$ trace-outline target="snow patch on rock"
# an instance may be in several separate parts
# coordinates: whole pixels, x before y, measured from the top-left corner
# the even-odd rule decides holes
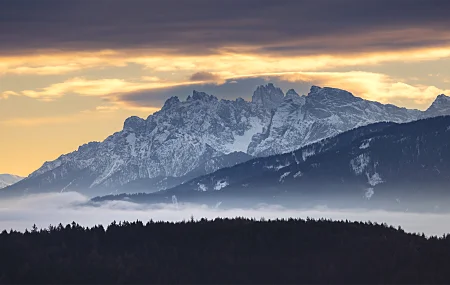
[[[355,174],[359,175],[359,174],[363,173],[363,172],[368,165],[370,161],[370,158],[368,154],[366,153],[364,153],[359,155],[350,161],[350,165]]]
[[[137,155],[135,149],[136,140],[136,136],[135,133],[130,133],[126,138],[127,143],[130,145],[131,150],[131,154],[134,158]]]
[[[303,176],[303,173],[301,171],[299,171],[292,176],[295,178]]]
[[[221,180],[217,181],[217,182],[214,187],[214,190],[220,190],[224,188],[229,185],[228,181],[224,180]]]
[[[197,190],[200,191],[204,192],[208,190],[207,189],[206,185],[199,183],[198,182],[198,186]]]
[[[384,181],[376,171],[373,175],[371,175],[368,173],[366,173],[367,179],[368,179],[368,183],[372,186],[375,186],[384,182]]]
[[[362,149],[367,149],[370,145],[370,143],[372,139],[366,139],[368,140],[364,140],[360,146],[359,148]]]
[[[292,172],[286,172],[284,173],[280,176],[279,181],[280,182],[282,183],[287,176],[290,176],[288,175]]]
[[[308,149],[310,148],[306,149],[302,151],[302,156],[304,162],[308,157],[315,155],[315,150],[313,149]]]
[[[369,200],[371,199],[371,198],[374,194],[374,189],[372,188],[368,188],[365,193],[365,198]]]
[[[288,166],[290,166],[290,163],[288,162],[284,163],[286,164],[280,164],[280,165],[273,167],[277,170],[279,170]]]
[[[264,125],[257,117],[252,117],[248,119],[250,126],[250,128],[245,131],[243,135],[237,135],[235,132],[234,137],[234,142],[230,143],[224,145],[225,151],[225,153],[238,152],[242,152],[246,153],[248,149],[248,147],[252,141],[253,136],[257,134],[262,132]]]
[[[295,152],[292,152],[292,155],[297,165],[301,162],[298,160],[296,155]]]
[[[113,161],[113,163],[109,165],[105,171],[98,177],[94,181],[90,186],[90,188],[100,184],[114,174],[124,163],[124,161],[120,158],[116,156]]]

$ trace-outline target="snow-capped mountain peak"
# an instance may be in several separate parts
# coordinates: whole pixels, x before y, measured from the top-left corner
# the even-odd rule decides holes
[[[293,89],[290,89],[286,92],[285,99],[291,99],[295,100],[296,98],[300,97],[298,93]]]
[[[351,93],[345,90],[339,89],[338,88],[324,87],[323,88],[316,86],[312,86],[308,95],[309,98],[312,99],[319,101],[326,101],[324,102],[332,101],[336,101],[343,102],[348,101],[363,100],[360,98],[356,97]]]
[[[165,102],[162,108],[162,110],[168,109],[180,103],[180,101],[178,97],[177,96],[173,96],[169,98],[165,101]]]
[[[446,107],[450,106],[450,97],[445,95],[446,94],[442,94],[438,95],[430,107]]]
[[[322,87],[316,85],[312,85],[310,89],[310,92],[308,93],[316,93],[321,91],[322,89]]]
[[[450,101],[450,96],[448,96],[444,94],[441,94],[437,96],[435,100],[436,101],[443,101],[447,102]]]
[[[286,93],[283,103],[278,107],[278,111],[286,108],[290,109],[297,108],[297,109],[304,105],[306,101],[306,96],[304,95],[300,96],[294,89],[289,89]]]
[[[450,97],[443,94],[439,94],[429,108],[424,112],[423,117],[432,117],[450,114]]]
[[[212,95],[210,95],[204,92],[200,92],[195,90],[193,90],[193,94],[188,96],[187,101],[195,100],[207,102],[210,101],[217,101],[218,99],[218,98]]]
[[[24,178],[16,175],[8,174],[0,174],[0,189],[4,188],[13,184],[23,179]]]
[[[135,131],[139,130],[141,128],[145,127],[145,120],[141,118],[136,116],[131,116],[133,117],[130,117],[125,120],[123,128],[124,130]]]

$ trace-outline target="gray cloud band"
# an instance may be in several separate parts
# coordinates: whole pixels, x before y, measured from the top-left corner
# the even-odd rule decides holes
[[[89,1],[85,0],[75,1],[44,0],[39,1],[0,1],[0,54],[31,52],[36,49],[83,50],[110,49],[138,49],[142,48],[163,49],[167,52],[188,54],[198,54],[212,53],[217,49],[225,47],[248,47],[255,52],[282,54],[292,53],[303,54],[331,51],[335,52],[391,49],[445,44],[450,41],[446,31],[450,23],[448,12],[450,8],[450,1],[442,0],[391,1],[385,0],[320,0],[316,1],[284,0],[275,1],[265,0],[234,0],[220,1],[198,0],[187,1],[179,0],[153,1],[135,0],[131,1],[103,0]],[[435,30],[433,34],[393,34],[399,40],[392,41],[389,35],[395,30],[420,29]],[[372,37],[367,37],[368,33],[379,33]]]

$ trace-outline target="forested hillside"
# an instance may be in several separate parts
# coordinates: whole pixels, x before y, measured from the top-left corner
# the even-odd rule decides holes
[[[0,283],[6,283],[186,283],[272,283],[416,283],[450,283],[450,236],[439,238],[406,233],[402,230],[378,224],[353,222],[336,222],[325,220],[296,220],[259,221],[238,218],[194,221],[176,223],[162,222],[137,222],[113,223],[106,228],[100,226],[85,228],[75,223],[39,230],[35,228],[25,232],[5,231],[0,234]]]

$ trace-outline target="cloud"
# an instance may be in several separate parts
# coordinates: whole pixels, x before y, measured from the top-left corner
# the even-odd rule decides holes
[[[224,79],[220,76],[216,74],[210,72],[206,72],[202,71],[204,72],[197,72],[191,75],[189,79],[189,80],[193,81],[212,82],[217,82],[218,84],[223,83],[224,83]]]
[[[88,79],[81,77],[74,77],[60,83],[52,84],[46,87],[35,90],[24,90],[20,92],[14,92],[17,94],[45,101],[50,101],[61,97],[70,93],[72,93],[84,96],[93,96],[106,97],[114,102],[114,95],[123,93],[136,92],[140,90],[148,90],[181,85],[188,85],[198,83],[198,82],[179,82],[130,81],[115,78],[103,79]],[[10,94],[14,91],[7,91],[3,94]]]
[[[269,54],[249,49],[242,48],[231,51],[223,48],[215,50],[215,54],[190,55],[172,54],[168,51],[161,51],[157,53],[150,49],[128,50],[103,50],[88,52],[43,51],[37,55],[33,54],[5,56],[0,56],[0,74],[25,75],[52,75],[72,73],[90,69],[104,69],[115,67],[126,69],[129,65],[136,65],[146,71],[151,71],[153,76],[141,76],[141,81],[154,82],[161,82],[168,79],[168,73],[175,73],[187,76],[177,78],[178,81],[185,81],[188,76],[204,81],[222,82],[221,79],[257,73],[283,72],[322,71],[343,67],[370,66],[392,62],[412,62],[429,61],[450,58],[450,44],[445,46],[395,49],[388,51],[349,51],[345,53],[336,53],[317,50],[312,54]],[[125,70],[123,75],[127,75]]]
[[[7,99],[11,96],[19,96],[21,95],[16,92],[12,91],[5,91],[1,93],[0,94],[0,99]]]
[[[96,109],[97,111],[104,112],[113,112],[118,110],[120,108],[116,106],[97,106]]]
[[[154,50],[180,54],[209,54],[225,47],[231,50],[238,48],[248,48],[277,54],[296,53],[308,54],[320,51],[321,53],[394,49],[442,45],[449,42],[448,28],[450,21],[447,13],[450,9],[449,1],[429,0],[419,0],[410,2],[381,0],[348,0],[298,1],[282,0],[274,2],[269,0],[233,0],[221,1],[197,0],[193,1],[169,0],[157,3],[141,0],[132,1],[106,0],[69,2],[54,0],[31,4],[24,0],[2,1],[0,5],[0,54],[27,53],[50,48],[66,51],[112,49],[135,49],[150,48]]]
[[[407,232],[423,232],[428,235],[440,235],[450,232],[448,221],[450,216],[445,214],[422,214],[380,211],[354,210],[336,210],[324,208],[298,209],[287,209],[277,205],[262,205],[258,207],[243,209],[238,208],[230,209],[212,208],[205,205],[181,204],[177,206],[172,204],[156,205],[137,204],[124,201],[114,201],[92,205],[87,205],[88,198],[76,192],[66,192],[64,193],[55,193],[32,195],[16,199],[1,199],[0,204],[0,230],[9,229],[23,230],[30,229],[34,223],[40,228],[47,228],[50,224],[55,226],[61,223],[65,225],[74,221],[84,226],[91,226],[99,224],[108,225],[114,220],[119,221],[134,221],[138,219],[145,222],[151,219],[158,221],[177,221],[188,220],[192,215],[195,219],[206,218],[227,217],[232,218],[236,217],[261,218],[271,219],[292,217],[297,218],[326,218],[335,220],[370,221],[396,226],[400,225]]]
[[[408,3],[407,8],[402,1],[396,2],[385,0],[344,0],[340,3],[334,0],[312,1],[296,1],[282,0],[276,2],[251,0],[243,2],[238,0],[218,1],[196,0],[190,3],[180,0],[169,0],[156,4],[141,0],[130,3],[117,0],[84,1],[74,3],[51,0],[32,6],[24,0],[0,2],[0,74],[27,74],[42,75],[65,74],[91,68],[124,67],[130,64],[139,64],[156,72],[183,71],[188,75],[210,81],[259,72],[316,71],[338,67],[376,64],[387,62],[434,60],[450,56],[450,19],[446,13],[450,8],[450,2],[435,0],[419,0]]]
[[[359,71],[337,72],[276,72],[249,74],[222,78],[220,83],[207,80],[211,78],[216,78],[214,74],[200,72],[192,75],[190,79],[198,81],[175,82],[150,80],[144,81],[130,81],[119,79],[97,79],[91,80],[80,77],[72,78],[63,82],[53,84],[37,90],[24,90],[19,92],[7,91],[2,94],[9,95],[20,95],[46,101],[54,100],[70,93],[74,93],[83,96],[98,96],[113,104],[115,108],[150,108],[152,112],[163,105],[166,99],[172,96],[186,97],[194,90],[200,90],[218,96],[219,98],[234,99],[238,97],[249,99],[257,85],[266,84],[270,80],[286,90],[292,88],[302,91],[306,91],[305,86],[315,85],[339,88],[350,91],[356,96],[370,100],[393,104],[410,108],[426,109],[439,94],[450,94],[450,90],[418,84],[409,84],[381,73]]]
[[[153,76],[142,76],[141,79],[143,81],[148,81],[155,82],[162,81],[159,77]]]
[[[82,118],[78,113],[77,115],[67,116],[60,116],[38,117],[15,118],[13,118],[0,121],[0,126],[4,126],[25,127],[32,127],[42,125],[46,125],[65,124],[69,122],[75,122]]]
[[[128,58],[128,61],[145,66],[149,70],[156,72],[178,72],[182,71],[200,73],[212,73],[218,75],[222,78],[228,78],[260,73],[281,72],[289,72],[322,71],[340,67],[375,65],[388,62],[402,62],[406,60],[410,62],[429,60],[436,60],[450,57],[450,46],[446,47],[413,49],[381,52],[362,52],[347,54],[333,54],[295,55],[278,56],[252,53],[235,53],[223,51],[217,54],[212,55],[194,56],[170,55],[162,56],[140,56]],[[204,70],[206,66],[209,70]]]
[[[45,125],[47,129],[50,126],[54,127],[58,125],[80,125],[92,124],[96,121],[101,121],[110,122],[114,119],[123,118],[130,116],[130,109],[133,111],[139,111],[139,114],[147,116],[159,110],[159,108],[143,107],[138,109],[124,105],[119,102],[108,105],[101,105],[88,109],[72,113],[68,113],[64,115],[46,116],[14,117],[0,120],[0,127],[25,128],[27,127],[32,128]]]
[[[21,54],[7,55],[0,55],[0,75],[5,74],[26,75],[30,74],[35,75],[46,75],[63,74],[85,69],[109,66],[123,67],[127,65],[125,57],[118,52],[110,50],[99,50],[87,52],[83,51],[63,52],[59,50],[50,49],[43,51],[37,51],[30,54],[20,55]]]

